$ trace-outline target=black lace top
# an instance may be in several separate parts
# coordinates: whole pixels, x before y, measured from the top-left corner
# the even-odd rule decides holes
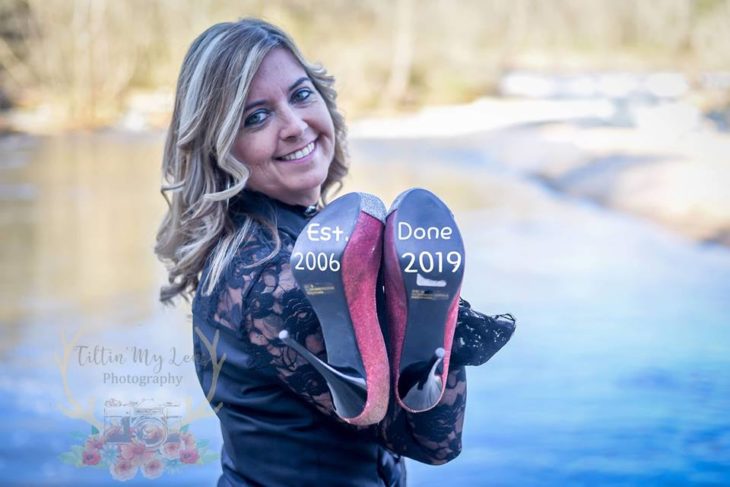
[[[487,317],[471,309],[468,303],[461,301],[446,392],[438,406],[430,411],[418,414],[406,413],[391,399],[388,414],[380,424],[364,427],[351,426],[335,415],[331,396],[324,380],[304,359],[278,339],[279,332],[285,328],[295,340],[326,361],[326,353],[317,317],[291,274],[289,260],[295,240],[312,215],[305,207],[290,206],[257,193],[244,192],[231,202],[229,211],[238,224],[243,213],[253,216],[257,222],[250,237],[240,247],[209,297],[197,292],[193,301],[193,337],[196,370],[200,383],[220,421],[223,439],[222,460],[223,473],[217,485],[311,486],[364,486],[405,485],[405,470],[401,455],[433,465],[445,463],[459,455],[466,394],[466,377],[464,366],[484,363],[510,339],[515,323],[510,315]],[[279,253],[267,259],[275,248],[274,238],[264,222],[272,222],[282,243]],[[202,278],[210,271],[206,265]]]

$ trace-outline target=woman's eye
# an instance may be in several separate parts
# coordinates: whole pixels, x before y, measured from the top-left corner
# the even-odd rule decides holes
[[[244,127],[248,127],[262,123],[266,118],[267,113],[263,110],[259,110],[245,118],[244,123]]]
[[[295,102],[302,102],[308,99],[312,94],[313,93],[311,89],[307,88],[303,88],[298,90],[293,94],[292,99]]]

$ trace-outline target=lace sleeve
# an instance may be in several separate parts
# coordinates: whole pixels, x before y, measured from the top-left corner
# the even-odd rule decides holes
[[[461,451],[461,441],[466,402],[466,365],[480,365],[486,362],[507,343],[515,329],[515,319],[508,314],[490,317],[473,310],[467,301],[460,299],[458,318],[452,350],[446,390],[442,399],[434,409],[423,413],[415,414],[408,413],[391,405],[391,410],[381,425],[380,436],[385,446],[394,451],[410,458],[429,464],[442,464],[454,459]]]
[[[446,391],[440,403],[431,411],[415,414],[403,411],[391,393],[387,415],[381,423],[366,427],[349,425],[336,415],[330,392],[323,377],[294,350],[284,344],[278,337],[280,331],[286,329],[294,339],[326,362],[326,352],[319,322],[309,302],[294,280],[289,264],[288,257],[294,242],[283,240],[281,254],[261,267],[246,267],[246,259],[238,258],[234,261],[227,285],[218,304],[216,318],[226,326],[235,327],[251,358],[250,367],[270,370],[281,383],[323,414],[336,421],[376,439],[386,448],[395,453],[429,464],[441,464],[455,458],[461,450],[461,436],[466,396],[466,376],[463,367],[452,366],[448,378]],[[268,255],[270,248],[253,243],[245,247],[247,259]]]
[[[434,465],[445,464],[460,455],[462,445],[461,441],[466,401],[466,375],[464,367],[454,367],[449,370],[446,389],[440,402],[431,410],[416,414],[407,412],[399,407],[392,396],[387,416],[378,426],[378,433],[382,444],[391,451],[423,463]]]
[[[331,395],[323,377],[302,357],[278,338],[279,332],[285,329],[289,331],[291,337],[304,346],[321,359],[326,361],[326,352],[319,322],[309,302],[294,280],[288,262],[284,263],[280,260],[267,267],[253,285],[246,301],[248,310],[242,319],[250,342],[261,349],[261,353],[266,355],[268,363],[274,368],[279,379],[295,393],[316,407],[320,412],[343,422],[335,413]]]
[[[511,337],[515,329],[515,318],[510,314],[506,314],[491,316],[487,316],[474,310],[466,300],[460,299],[458,317],[452,349],[450,364],[457,366],[477,366],[485,363],[504,346]]]
[[[246,301],[248,311],[243,318],[251,343],[264,348],[270,364],[276,369],[279,379],[298,395],[315,406],[323,413],[339,421],[344,422],[335,414],[331,396],[325,381],[314,368],[277,338],[281,329],[287,329],[296,341],[304,345],[314,354],[326,361],[326,354],[319,322],[309,302],[294,280],[287,259],[268,265],[252,286]],[[457,457],[461,450],[461,437],[466,397],[466,375],[463,368],[456,366],[450,371],[444,396],[435,408],[424,413],[412,414],[402,410],[391,393],[388,413],[380,424],[367,427],[347,426],[376,435],[381,444],[393,452],[429,464],[443,464]]]
[[[261,265],[251,265],[271,253],[272,245],[259,238],[251,238],[233,260],[225,288],[221,292],[216,317],[219,323],[235,329],[250,358],[249,368],[270,371],[287,387],[322,413],[344,423],[335,413],[331,395],[324,379],[312,366],[278,338],[278,333],[286,328],[292,337],[322,359],[326,361],[326,354],[319,322],[303,292],[297,287],[289,266],[288,257],[293,242],[282,240],[282,249],[277,256]]]

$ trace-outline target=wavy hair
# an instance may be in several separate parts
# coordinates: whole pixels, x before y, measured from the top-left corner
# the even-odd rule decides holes
[[[250,172],[244,163],[236,159],[231,152],[243,115],[245,102],[252,79],[267,53],[278,47],[288,49],[299,62],[324,100],[335,127],[334,157],[322,187],[321,204],[325,203],[329,192],[338,191],[348,170],[345,122],[337,108],[333,77],[321,66],[307,62],[290,37],[279,28],[259,19],[247,18],[238,21],[214,24],[194,40],[183,61],[177,84],[174,109],[165,144],[162,163],[162,182],[161,193],[169,207],[157,232],[155,252],[168,270],[168,283],[160,289],[160,302],[174,305],[174,298],[180,295],[188,302],[200,285],[202,294],[210,294],[239,247],[250,236],[254,223],[252,218],[244,216],[242,224],[235,226],[228,209],[228,201],[245,188]],[[281,249],[277,231],[272,231],[276,248],[266,259],[273,257]],[[201,272],[209,259],[209,270],[205,282],[200,283]],[[274,222],[268,222],[267,226],[273,229]]]

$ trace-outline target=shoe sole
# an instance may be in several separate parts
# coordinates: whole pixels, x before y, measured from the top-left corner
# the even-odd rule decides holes
[[[416,188],[401,194],[392,206],[386,221],[385,237],[386,281],[386,300],[388,304],[392,366],[394,378],[394,391],[399,404],[408,411],[421,412],[433,408],[442,397],[445,387],[451,349],[458,310],[458,301],[464,270],[464,246],[459,230],[451,212],[445,204],[431,192]],[[410,399],[406,395],[442,356],[443,360],[436,371],[441,383],[424,400]]]
[[[378,423],[386,414],[389,389],[389,371],[385,346],[377,314],[375,297],[377,276],[381,261],[385,209],[381,201],[374,196],[363,193],[353,193],[343,196],[329,204],[309,222],[296,241],[290,261],[292,272],[297,282],[306,295],[319,319],[327,352],[327,363],[344,374],[365,379],[366,391],[347,398],[332,393],[337,414],[349,423],[361,425]]]

